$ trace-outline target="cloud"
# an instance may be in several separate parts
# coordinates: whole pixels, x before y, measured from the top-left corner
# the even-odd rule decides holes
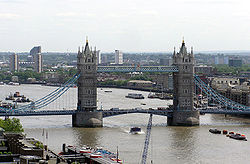
[[[19,17],[20,17],[20,15],[12,13],[0,13],[0,19],[15,19]]]
[[[24,1],[22,0],[0,0],[0,3],[24,3]]]
[[[65,12],[63,13],[57,13],[56,16],[63,17],[70,17],[78,15],[74,12]]]

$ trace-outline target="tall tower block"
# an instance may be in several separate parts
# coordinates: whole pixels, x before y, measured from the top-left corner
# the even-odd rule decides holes
[[[188,126],[199,125],[199,111],[195,110],[194,107],[194,59],[193,50],[191,47],[191,51],[189,54],[187,51],[184,40],[183,39],[182,45],[179,52],[177,54],[174,49],[173,58],[173,65],[177,66],[179,71],[180,72],[173,73],[174,91],[174,98],[173,103],[174,107],[173,116],[172,118],[168,118],[168,125],[175,125]]]
[[[97,59],[97,55],[96,57],[97,52],[96,50],[92,51],[93,50],[89,48],[88,41],[86,41],[86,43],[85,48],[82,48],[82,52],[79,47],[77,58],[77,64],[78,74],[80,74],[80,76],[77,83],[78,87],[78,93],[77,112],[73,115],[72,119],[72,123],[74,127],[101,127],[103,123],[102,120],[102,113],[96,111],[97,109]]]

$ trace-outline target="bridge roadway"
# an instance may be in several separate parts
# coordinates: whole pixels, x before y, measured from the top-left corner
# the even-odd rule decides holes
[[[171,117],[173,112],[173,110],[168,109],[164,110],[140,109],[121,109],[119,110],[97,110],[97,112],[102,112],[104,118],[118,115],[134,113],[141,113],[158,115]],[[10,112],[4,113],[6,112],[0,112],[0,116],[41,116],[60,115],[74,115],[72,114],[76,112],[76,110],[40,110],[36,111],[28,111]],[[250,115],[250,110],[240,111],[242,110],[229,110],[214,108],[197,108],[197,110],[200,110],[200,114],[235,114]]]

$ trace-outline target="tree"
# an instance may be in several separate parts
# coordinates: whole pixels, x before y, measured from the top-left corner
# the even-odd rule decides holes
[[[7,132],[22,132],[24,131],[21,124],[19,119],[15,118],[9,119],[11,118],[8,118],[4,120],[0,119],[0,127],[1,127]]]

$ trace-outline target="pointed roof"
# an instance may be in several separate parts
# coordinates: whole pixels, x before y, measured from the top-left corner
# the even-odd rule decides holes
[[[90,54],[91,53],[88,43],[88,39],[86,39],[86,43],[84,51],[84,54]]]
[[[185,55],[183,54],[187,54],[187,49],[185,45],[184,39],[183,39],[181,48],[180,49],[179,53]]]

